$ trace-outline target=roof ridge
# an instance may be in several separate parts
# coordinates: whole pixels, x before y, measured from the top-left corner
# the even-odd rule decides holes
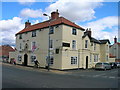
[[[50,25],[55,26],[53,25],[61,24],[62,24],[62,23],[76,28],[80,29],[84,31],[85,29],[78,25],[63,17],[58,17],[57,19],[53,20],[52,19]],[[50,20],[48,20],[43,22],[42,22],[32,25],[27,28],[22,29],[21,31],[16,34],[16,35],[19,34],[26,32],[32,31],[37,29],[40,28],[44,28],[49,26],[48,23]]]

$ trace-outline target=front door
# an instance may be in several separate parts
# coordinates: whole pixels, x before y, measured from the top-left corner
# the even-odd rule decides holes
[[[86,69],[88,69],[88,56],[86,56]]]
[[[27,66],[28,56],[26,53],[24,56],[24,66]]]

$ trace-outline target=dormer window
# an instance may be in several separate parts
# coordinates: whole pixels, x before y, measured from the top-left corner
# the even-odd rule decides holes
[[[22,39],[22,34],[20,34],[19,37],[19,39]]]
[[[72,35],[77,35],[77,31],[74,27],[72,30]]]
[[[36,31],[32,31],[32,37],[36,37]]]
[[[54,27],[50,27],[49,35],[50,34],[54,34]]]

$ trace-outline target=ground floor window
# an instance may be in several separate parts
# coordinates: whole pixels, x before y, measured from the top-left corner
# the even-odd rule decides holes
[[[71,64],[74,65],[72,64],[77,64],[77,57],[75,56],[73,57],[71,57]]]
[[[92,54],[90,54],[90,62],[92,62]]]
[[[35,54],[34,56],[33,54],[31,57],[31,62],[35,62],[34,61],[36,58]]]
[[[98,62],[98,55],[94,55],[94,62]]]
[[[106,59],[108,62],[108,56],[107,54]]]
[[[22,55],[18,55],[18,61],[22,61]]]

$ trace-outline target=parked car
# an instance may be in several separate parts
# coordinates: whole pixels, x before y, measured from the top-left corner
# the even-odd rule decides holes
[[[112,69],[117,68],[117,66],[116,62],[110,62],[110,64]]]
[[[95,67],[96,71],[98,69],[100,69],[104,70],[111,69],[111,65],[108,63],[102,62],[98,62],[100,63],[96,63]]]
[[[116,62],[117,66],[117,68],[120,68],[120,62]]]

